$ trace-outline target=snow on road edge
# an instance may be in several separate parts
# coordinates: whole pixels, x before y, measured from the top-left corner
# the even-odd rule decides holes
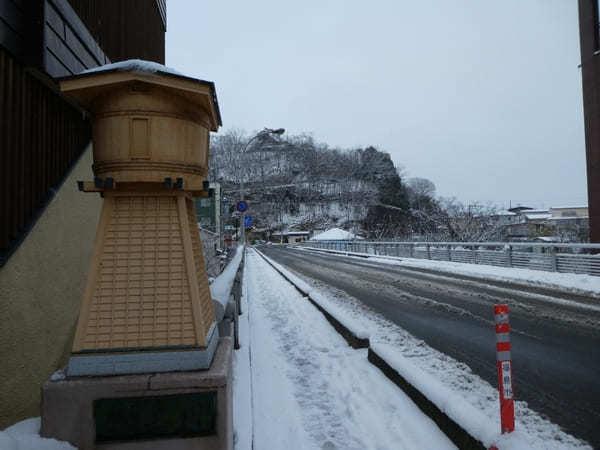
[[[393,265],[434,270],[452,274],[456,274],[497,281],[519,283],[532,287],[566,290],[572,293],[600,298],[600,277],[573,273],[549,272],[520,268],[514,268],[476,264],[398,257],[362,253],[320,249],[315,247],[294,247],[297,249],[307,251],[317,251],[361,258],[368,257],[369,261]]]

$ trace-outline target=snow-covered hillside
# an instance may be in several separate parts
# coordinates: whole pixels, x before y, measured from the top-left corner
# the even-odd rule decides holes
[[[230,208],[239,199],[240,183],[244,183],[244,194],[250,205],[250,214],[258,228],[274,230],[295,230],[325,229],[336,227],[357,231],[373,228],[381,229],[385,221],[391,222],[390,212],[394,216],[402,215],[401,209],[407,206],[406,190],[389,155],[372,147],[347,151],[332,149],[323,144],[316,144],[311,137],[301,136],[282,138],[269,135],[256,139],[248,146],[249,139],[239,132],[228,132],[213,139],[211,146],[210,180],[222,183],[225,201]],[[396,210],[385,209],[384,214],[379,210],[381,204],[396,206]],[[394,223],[400,223],[396,217]]]

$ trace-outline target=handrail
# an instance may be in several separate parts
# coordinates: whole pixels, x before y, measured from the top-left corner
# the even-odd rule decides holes
[[[384,244],[420,245],[441,246],[445,246],[449,245],[456,246],[489,246],[496,247],[509,245],[515,247],[544,247],[569,248],[600,249],[600,244],[578,243],[550,243],[528,242],[472,242],[442,241],[386,241],[359,239],[354,239],[350,240],[311,240],[304,242],[304,244],[317,243],[324,243],[333,242],[338,243],[342,242]]]
[[[600,251],[593,254],[580,252],[587,250],[600,250],[599,244],[583,244],[516,242],[433,242],[381,241],[353,239],[355,240],[313,240],[296,244],[304,247],[308,247],[359,255],[412,258],[509,267],[524,268],[546,271],[584,274],[596,276],[600,276]]]

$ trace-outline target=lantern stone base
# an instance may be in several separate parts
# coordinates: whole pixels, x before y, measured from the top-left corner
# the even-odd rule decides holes
[[[218,327],[214,323],[207,338],[208,346],[204,349],[150,351],[136,352],[106,353],[102,352],[72,355],[69,360],[67,371],[67,376],[96,376],[146,373],[159,372],[186,371],[208,369],[211,364],[219,338]]]
[[[233,448],[232,397],[232,338],[225,337],[219,340],[210,369],[202,371],[193,371],[110,376],[78,377],[69,377],[59,380],[48,380],[42,387],[42,413],[41,436],[67,441],[81,449],[123,450],[158,449],[192,449],[229,450]]]

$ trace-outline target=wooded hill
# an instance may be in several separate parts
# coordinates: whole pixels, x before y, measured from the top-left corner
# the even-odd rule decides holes
[[[214,137],[211,146],[210,169],[210,181],[221,182],[228,217],[239,196],[240,183],[244,183],[245,196],[250,206],[250,214],[254,219],[257,227],[273,230],[300,230],[323,229],[336,226],[370,237],[389,237],[406,235],[415,229],[415,217],[411,210],[411,199],[415,199],[415,193],[404,183],[389,154],[372,147],[344,150],[329,147],[325,144],[316,143],[310,135],[280,137],[267,134],[250,142],[243,132],[231,131]],[[432,197],[419,199],[423,207]]]

